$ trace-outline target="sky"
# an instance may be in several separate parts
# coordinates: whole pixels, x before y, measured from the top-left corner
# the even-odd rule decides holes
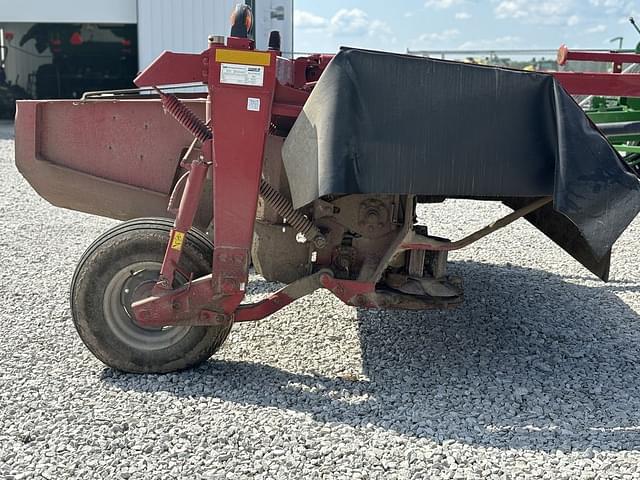
[[[394,2],[387,0],[294,0],[295,49],[299,52],[335,52],[341,45],[401,52],[412,50],[556,49],[564,43],[573,48],[589,48],[598,49],[617,48],[618,43],[609,42],[615,37],[624,36],[624,47],[633,49],[640,40],[640,36],[628,22],[629,16],[635,16],[640,26],[640,0],[398,0]]]

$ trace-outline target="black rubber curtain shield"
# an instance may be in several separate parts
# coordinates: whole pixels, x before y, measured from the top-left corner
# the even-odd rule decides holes
[[[600,278],[607,280],[611,247],[640,210],[640,181],[571,97],[551,75],[402,55],[344,48],[333,60],[319,81],[285,142],[283,156],[295,207],[301,207],[326,194],[386,193],[500,200],[515,208],[540,197],[553,195],[553,206],[529,216],[531,222]]]

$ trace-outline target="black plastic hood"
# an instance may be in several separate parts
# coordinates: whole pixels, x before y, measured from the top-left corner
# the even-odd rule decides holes
[[[513,208],[521,207],[540,197],[553,195],[553,204],[526,218],[599,277],[607,281],[612,246],[640,210],[640,181],[573,99],[551,75],[355,49],[343,49],[324,72],[285,142],[283,156],[295,206],[299,208],[325,195],[370,193],[409,194],[462,198],[498,199]]]

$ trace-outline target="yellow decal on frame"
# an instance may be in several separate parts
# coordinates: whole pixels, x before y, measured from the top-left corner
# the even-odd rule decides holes
[[[177,231],[174,231],[171,244],[171,248],[174,250],[181,251],[183,246],[184,241],[185,233]]]

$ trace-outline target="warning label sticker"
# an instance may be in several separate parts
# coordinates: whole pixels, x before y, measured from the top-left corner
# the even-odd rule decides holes
[[[171,248],[174,250],[181,251],[183,246],[185,235],[185,233],[177,231],[174,231],[172,240],[171,244]]]
[[[229,64],[223,63],[221,66],[221,75],[220,82],[226,84],[253,86],[263,86],[264,82],[264,67],[249,65]]]

